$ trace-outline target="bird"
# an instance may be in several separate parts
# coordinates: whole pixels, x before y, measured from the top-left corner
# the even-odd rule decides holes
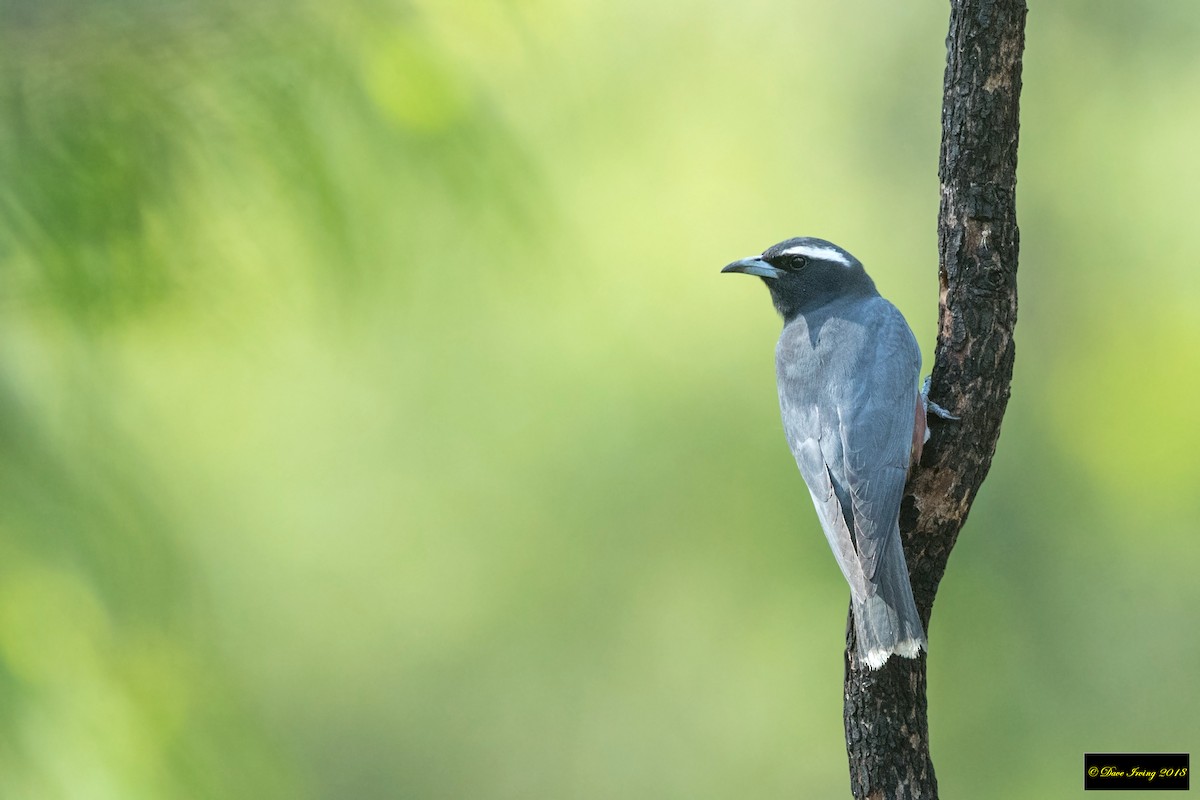
[[[913,659],[929,646],[916,606],[899,530],[899,513],[907,476],[928,437],[925,395],[918,387],[922,358],[916,338],[899,309],[881,296],[859,260],[839,246],[818,237],[793,237],[772,246],[762,253],[730,263],[721,271],[761,277],[784,324],[775,352],[779,402],[787,442],[811,496],[819,522],[849,587],[858,660],[875,671],[893,655]]]

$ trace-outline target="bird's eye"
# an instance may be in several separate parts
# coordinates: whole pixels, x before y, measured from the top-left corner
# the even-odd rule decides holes
[[[789,259],[787,263],[787,268],[791,270],[799,270],[806,266],[808,260],[803,256],[794,254],[789,256]]]

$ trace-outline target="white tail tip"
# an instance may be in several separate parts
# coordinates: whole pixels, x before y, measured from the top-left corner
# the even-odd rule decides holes
[[[865,656],[865,663],[872,669],[880,669],[893,654],[912,659],[917,657],[920,650],[928,648],[924,639],[909,638],[901,641],[891,649],[879,648],[868,650]]]

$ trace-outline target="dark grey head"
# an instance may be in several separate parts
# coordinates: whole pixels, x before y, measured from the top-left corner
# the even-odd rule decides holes
[[[736,261],[723,268],[722,272],[739,272],[759,276],[769,288],[774,305],[786,322],[800,314],[817,309],[836,299],[855,295],[868,296],[876,294],[875,286],[857,259],[843,249],[825,240],[811,237],[796,237],[776,244],[759,255]]]

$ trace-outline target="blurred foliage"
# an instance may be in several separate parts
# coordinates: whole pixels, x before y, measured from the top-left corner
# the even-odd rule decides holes
[[[946,9],[888,4],[638,3],[627,0],[358,0],[350,4],[8,0],[0,1],[0,797],[55,798],[832,797],[847,791],[839,705],[845,594],[778,429],[771,359],[777,324],[760,286],[716,274],[726,261],[796,233],[827,236],[859,254],[932,352],[936,313],[936,165]],[[1018,203],[1022,214],[1021,314],[1014,395],[993,469],[949,567],[931,629],[930,702],[934,757],[947,797],[1063,796],[1079,790],[1082,751],[1199,749],[1195,698],[1200,432],[1191,405],[1200,387],[1200,283],[1189,219],[1196,204],[1200,9],[1185,0],[1143,4],[1072,0],[1030,10]]]

